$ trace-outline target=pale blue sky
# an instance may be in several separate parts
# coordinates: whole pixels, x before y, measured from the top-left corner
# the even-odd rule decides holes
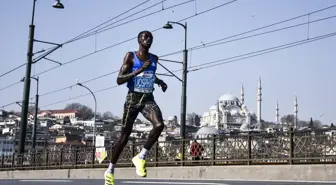
[[[328,124],[336,121],[334,114],[336,69],[335,58],[336,37],[331,37],[326,39],[284,50],[228,64],[189,73],[187,112],[196,112],[201,114],[213,104],[220,95],[230,92],[239,98],[242,81],[245,87],[245,102],[250,110],[256,112],[257,106],[257,88],[258,76],[261,75],[263,91],[262,114],[263,119],[274,121],[276,100],[280,101],[280,116],[293,112],[293,104],[295,93],[298,97],[300,119],[308,120],[311,116]],[[273,23],[336,4],[335,0],[238,0],[238,1],[210,12],[188,19],[188,48]],[[65,10],[58,10],[51,7],[53,0],[38,0],[36,10],[36,39],[61,43],[95,26],[143,1],[138,0],[120,1],[103,0],[95,1],[63,0]],[[136,38],[128,42],[40,75],[40,94],[42,94],[74,84],[76,79],[84,81],[119,69],[125,53],[138,47]],[[1,74],[25,62],[32,5],[32,0],[11,0],[2,3],[0,45]],[[296,28],[190,52],[190,65],[195,65],[219,59],[226,58],[288,43],[307,38],[307,25]],[[173,8],[102,33],[97,36],[97,49],[101,49],[136,36],[139,31],[157,29],[169,20],[176,21],[195,14],[195,2]],[[163,112],[164,117],[180,114],[181,83],[172,77],[161,77],[170,86],[165,94],[157,88],[155,92],[156,100]],[[161,30],[154,32],[154,42],[151,52],[162,55],[183,49],[183,28],[177,26],[172,30]],[[48,57],[63,63],[95,51],[95,37],[91,37],[66,45]],[[109,110],[117,116],[121,115],[127,89],[124,85],[116,88],[96,94],[98,102],[98,111],[103,112]],[[40,97],[40,106],[63,100],[86,93],[85,89],[77,87]],[[23,83],[21,83],[0,92],[0,106],[22,100]],[[336,19],[330,19],[310,25],[310,37],[336,32]],[[94,91],[115,85],[116,73],[85,84]],[[17,82],[24,76],[25,66],[19,70],[0,78],[0,88]],[[67,103],[78,102],[93,107],[93,101],[91,95],[43,108],[41,109],[62,109]],[[197,13],[229,1],[219,0],[197,0]],[[42,60],[33,67],[32,75],[57,65],[46,60]],[[310,16],[310,20],[333,16],[336,7]],[[259,31],[257,33],[308,21],[307,16],[297,20]],[[160,5],[132,17],[137,17],[162,9]],[[152,0],[132,12],[135,12],[162,0]],[[181,0],[169,0],[164,3],[165,8],[183,1]],[[166,63],[166,66],[172,70],[182,68],[179,64]],[[50,47],[35,42],[35,51]],[[175,60],[182,60],[182,54],[166,57]],[[32,81],[31,96],[35,95],[35,81]],[[20,110],[16,104],[4,108]],[[165,72],[161,67],[158,72]]]

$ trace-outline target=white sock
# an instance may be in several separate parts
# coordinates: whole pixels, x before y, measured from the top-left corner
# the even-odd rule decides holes
[[[107,171],[108,173],[113,174],[114,174],[114,167],[115,165],[111,163],[110,163],[108,168]]]
[[[143,148],[139,154],[140,155],[138,155],[140,159],[145,159],[148,153],[148,150],[144,148]]]

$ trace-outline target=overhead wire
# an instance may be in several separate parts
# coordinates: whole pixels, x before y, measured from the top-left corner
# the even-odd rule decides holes
[[[161,12],[167,10],[192,2],[196,0],[190,0],[177,4],[170,6],[160,10],[158,10],[136,18],[130,20],[119,24],[114,26],[113,25],[137,14],[154,7],[162,3],[167,0],[163,0],[162,2],[159,2],[151,6],[138,11],[122,19],[118,20],[95,31],[82,36],[75,40],[74,41],[80,40],[94,35],[97,34],[116,28],[121,26],[141,19]],[[104,29],[105,28],[107,29]]]
[[[104,78],[102,77],[108,76],[117,72],[119,71],[114,71],[109,73],[108,73],[91,79],[84,82],[82,83],[84,83],[96,80],[97,79]],[[56,90],[40,95],[41,96],[45,95],[50,94],[64,90],[65,90],[74,86],[75,85],[70,85],[72,86],[69,86]],[[322,18],[321,20],[320,18],[319,21],[328,19],[326,18]],[[276,30],[271,30],[273,31],[268,31],[268,33],[274,32]],[[276,29],[277,31],[282,30],[284,29],[282,28],[278,29]],[[287,28],[293,28],[293,26],[290,26],[285,28],[289,29]],[[181,71],[179,70],[175,70],[174,72]],[[316,20],[312,22],[317,22],[318,20]],[[231,58],[230,58],[224,60],[232,59],[232,56]],[[199,65],[195,66],[192,67],[198,67]],[[303,24],[299,24],[297,25],[301,25]],[[213,41],[210,43],[214,43]],[[35,97],[30,98],[32,99]],[[333,17],[335,16],[330,16]],[[214,46],[214,45],[210,45],[213,46]],[[209,46],[204,46],[207,47]],[[197,47],[192,47],[195,48]],[[247,53],[250,54],[252,53]],[[246,55],[248,54],[243,54]],[[168,55],[163,55],[166,56]],[[218,44],[214,44],[216,45]],[[241,54],[240,56],[242,56]],[[161,55],[160,57],[162,57]],[[236,57],[238,57],[237,55]],[[165,75],[164,73],[163,75]]]
[[[72,41],[76,40],[86,34],[95,29],[101,27],[99,26],[103,26],[103,25],[108,23],[109,22],[122,16],[123,15],[128,13],[140,6],[145,4],[151,0],[147,0],[142,2],[141,3],[134,6],[128,9],[120,14],[116,15],[115,17],[111,18],[104,22],[86,31],[71,39],[65,42],[64,43],[64,44],[74,42]],[[162,2],[166,1],[167,0],[162,0]],[[131,14],[134,15],[136,14]]]
[[[242,60],[263,55],[274,52],[294,47],[313,42],[331,37],[336,36],[336,32],[332,32],[332,33],[322,35],[310,38],[311,39],[304,39],[297,41],[277,46],[249,53],[236,56],[228,58],[221,59],[209,62],[191,67],[188,68],[190,69],[195,68],[201,66],[208,65],[210,65],[205,67],[193,70],[191,71],[197,71],[199,70],[217,66]],[[90,95],[90,93],[88,93],[82,95],[55,102],[47,105],[42,106],[40,107],[45,107],[65,102],[74,99]],[[119,86],[111,86],[113,87],[108,87],[94,92],[93,93],[106,91]],[[182,69],[178,70],[173,71],[175,72],[183,70]],[[251,56],[246,56],[246,55],[250,55]],[[245,56],[247,57],[242,57]],[[241,57],[243,58],[238,58]],[[237,58],[239,59],[234,59]]]
[[[143,2],[142,2],[131,8],[123,12],[112,18],[111,18],[104,22],[82,33],[63,43],[61,45],[69,44],[70,43],[79,40],[78,37],[80,37],[97,28],[125,14],[146,3],[150,1],[151,0],[147,0]],[[24,63],[20,65],[19,66],[0,75],[0,78],[8,74],[17,70],[26,65],[26,63]],[[44,52],[54,49],[56,47],[51,47],[47,49],[43,49]],[[45,55],[43,54],[37,57],[38,58],[42,57]],[[168,0],[163,0],[159,3],[162,3]],[[132,14],[132,16],[134,15],[136,15],[137,14]],[[131,16],[126,17],[128,18],[131,17]],[[136,13],[140,13],[140,10],[139,12]],[[150,6],[149,9],[151,8]],[[123,18],[122,20],[124,20]]]
[[[55,67],[53,67],[42,72],[34,75],[35,76],[42,74],[57,68],[73,62],[90,56],[94,54],[119,45],[126,43],[134,39],[133,37],[132,39],[128,39],[124,41],[96,51],[82,56],[67,62]],[[157,11],[153,13],[133,19],[130,21],[125,22],[113,27],[114,28],[127,24],[136,20],[138,20],[147,16],[149,16],[159,12],[180,6],[191,2],[195,0],[189,0],[187,1],[173,5],[162,10]],[[25,63],[23,64],[22,64],[18,67],[5,73],[1,76],[0,77],[4,76],[26,65],[26,63]],[[81,39],[82,37],[77,38],[75,37],[77,39],[71,39],[68,41],[60,45],[62,45],[67,44]],[[147,6],[146,10],[147,10],[164,2],[168,0],[162,0],[162,1],[153,5],[148,8]],[[16,82],[13,84],[9,85],[1,89],[3,90],[18,84],[20,84]],[[127,18],[128,18],[135,15],[136,14],[140,13],[146,9],[142,10],[137,12],[131,15],[126,17]],[[79,35],[83,36],[86,33],[90,31],[91,31],[97,27],[101,26],[103,23],[94,28]],[[125,12],[109,20],[104,22],[105,23],[111,21],[111,20],[116,18],[125,13]],[[36,58],[40,59],[44,57],[43,53],[42,55],[41,55]],[[48,49],[50,50],[56,48],[54,47],[50,48]],[[113,24],[118,22],[121,20],[119,20],[111,24]],[[109,30],[111,29],[113,28],[109,28]],[[128,9],[126,12],[129,11]],[[124,18],[125,19],[120,19],[122,20],[126,19]]]
[[[128,42],[137,38],[138,37],[134,37],[118,43],[104,48],[88,54],[82,56],[75,59],[69,61],[64,64],[68,64],[74,62],[78,60],[92,55],[98,52],[100,52],[108,49],[122,44]],[[237,1],[238,0],[231,0],[231,1],[224,3],[214,7],[208,9],[191,16],[186,17],[176,22],[181,22],[197,16],[207,13],[214,10],[230,4]],[[58,67],[59,66],[52,68],[51,68],[41,72],[37,74],[34,75],[36,76],[45,73]],[[152,32],[158,31],[159,30],[163,28],[161,27],[151,31]],[[70,86],[68,87],[62,88],[62,90],[69,88]],[[7,106],[14,104],[15,103],[4,105]],[[61,89],[58,89],[57,92],[61,91]],[[29,98],[31,99],[35,98],[33,97]],[[47,94],[51,94],[51,91],[50,93]],[[63,63],[62,67],[64,65]],[[116,71],[112,72],[113,73]]]
[[[273,23],[260,27],[247,31],[243,32],[233,35],[219,39],[218,39],[214,41],[208,42],[204,44],[204,43],[201,44],[190,48],[187,50],[193,50],[203,46],[211,44],[232,38],[250,33],[267,28],[284,23],[291,21],[307,16],[324,11],[336,7],[336,5],[331,5],[333,6],[330,6],[320,9],[304,14],[287,19]],[[179,50],[179,51],[172,52],[162,56],[162,57],[171,56],[169,55],[179,54],[183,52],[183,50]]]
[[[223,42],[217,43],[210,45],[208,45],[208,43],[204,44],[203,47],[191,47],[194,49],[201,49],[214,46],[231,42],[249,38],[262,35],[265,34],[273,33],[277,31],[281,31],[287,29],[293,28],[299,26],[301,26],[306,24],[308,23],[302,23],[298,24],[286,27],[273,30],[249,36],[231,40]],[[118,70],[114,71],[109,73],[98,76],[84,82],[82,83],[84,83],[96,80],[114,74],[118,72]],[[76,85],[71,85],[51,92],[39,95],[41,96],[45,95],[50,94],[64,90],[65,90],[74,86]],[[312,23],[314,23],[332,18],[336,18],[336,16],[331,16],[329,17],[320,19],[312,21]],[[213,43],[213,41],[209,42],[209,43]],[[161,57],[163,56],[159,56],[159,58]],[[163,55],[166,56],[168,55]]]
[[[308,40],[305,39],[304,42],[300,41],[283,45],[281,46],[276,46],[278,47],[283,47],[283,48],[279,48],[275,50],[267,51],[265,50],[265,52],[251,56],[250,56],[243,58],[233,60],[235,61],[244,59],[253,57],[272,52],[288,48],[307,43],[322,39],[333,36],[336,34],[334,33],[330,34],[329,34],[313,38],[312,38]],[[236,56],[237,57],[232,57],[224,59],[214,61],[217,62],[218,62],[234,58],[238,57]],[[200,66],[209,64],[209,63],[205,63],[205,64],[198,65],[191,67],[193,68],[198,67]],[[210,66],[205,66],[207,67],[203,67],[202,69],[212,67]],[[224,63],[229,63],[234,61],[228,61]],[[267,49],[267,50],[271,49],[275,49],[276,47],[275,48],[271,48]],[[320,19],[320,20],[324,20],[327,18],[322,18],[324,19]],[[256,52],[251,52],[253,53],[249,53],[247,54],[252,54]],[[248,55],[246,54],[242,55],[239,56],[241,56]],[[212,65],[214,66],[218,65],[216,64]],[[213,61],[212,63],[211,61],[210,64],[215,62]],[[181,70],[177,70],[175,72],[179,71]],[[290,45],[292,46],[288,46],[285,45]],[[218,64],[221,65],[222,65],[222,63]],[[108,74],[104,75],[107,76]],[[287,46],[284,47],[282,46]],[[199,70],[201,69],[196,69]],[[259,50],[258,52],[260,52]],[[301,42],[303,43],[300,43]]]
[[[336,36],[336,32],[332,32],[332,33],[322,35],[314,37],[312,37],[308,39],[304,39],[293,42],[264,49],[235,56],[221,59],[208,62],[196,65],[192,65],[194,66],[188,68],[188,72],[196,71],[221,65],[238,61],[266,54],[294,47],[313,42],[331,37]],[[173,72],[183,71],[181,70],[183,69],[179,69],[177,70],[173,70]],[[162,75],[166,75],[170,73],[166,73]],[[202,68],[197,68],[197,67],[201,67]],[[204,67],[201,66],[206,66]]]
[[[75,99],[86,96],[91,95],[93,94],[89,93],[85,93],[87,94],[78,95],[80,96],[71,97],[65,100],[58,101],[53,103],[41,106],[39,107],[42,108],[47,107],[53,105],[65,102],[70,100]],[[110,86],[106,88],[105,88],[95,91],[92,92],[95,94],[105,91],[118,87],[118,85],[114,85],[116,86]]]
[[[283,23],[307,16],[323,11],[336,7],[336,5],[332,5],[332,6],[327,7],[317,10],[301,15],[288,19],[278,22],[254,29],[246,32],[240,33],[236,35],[232,35],[232,36],[221,39],[223,40],[238,36],[242,35],[256,31],[263,29]],[[67,41],[65,43],[69,42],[69,44],[73,40],[98,27],[114,19],[119,17],[124,14],[130,11],[131,9],[128,10],[107,21],[87,31],[83,33],[78,36],[74,37],[74,38]],[[1,75],[0,76],[1,77],[6,75],[7,74],[20,68],[27,64],[23,64],[12,70],[11,70]],[[132,8],[134,8],[147,2],[149,1],[145,1],[134,7]],[[183,51],[179,51],[173,53],[177,54]],[[212,41],[215,43],[221,41],[219,40],[215,41]],[[127,43],[129,40],[133,40],[133,39],[134,38],[126,40]],[[12,87],[12,85],[7,86],[10,87]],[[166,0],[164,0],[160,3],[164,3],[162,2]],[[198,47],[200,46],[195,46]],[[208,44],[210,44],[209,42]],[[191,49],[193,49],[192,47]],[[15,84],[17,84],[16,82]]]
[[[133,40],[137,38],[138,37],[134,37],[130,38],[121,42],[108,46],[99,50],[97,50],[93,52],[86,54],[74,59],[66,62],[59,66],[56,66],[43,71],[36,74],[36,76],[43,74],[52,70],[56,69],[60,67],[63,67],[68,64],[75,62],[79,60],[90,56],[101,52],[111,48],[115,47]],[[177,22],[180,22],[191,18],[205,13],[209,12],[209,10],[213,10],[221,7],[224,5],[228,4],[229,3],[225,3],[218,6],[211,8],[196,15],[190,16],[183,19]],[[151,31],[151,32],[155,32],[161,29],[164,29],[161,27],[156,29]],[[233,2],[238,0],[233,0],[229,2]],[[169,7],[165,9],[166,11]],[[180,5],[182,5],[181,2]]]

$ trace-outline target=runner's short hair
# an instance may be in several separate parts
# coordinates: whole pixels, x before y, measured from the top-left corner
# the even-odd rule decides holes
[[[142,31],[138,34],[137,40],[138,38],[138,43],[140,43],[140,38],[143,33],[148,33],[153,37],[152,33],[150,31],[146,30]]]

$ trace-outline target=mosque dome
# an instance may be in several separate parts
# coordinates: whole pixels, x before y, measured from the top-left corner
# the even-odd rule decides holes
[[[166,119],[169,121],[174,121],[175,119],[175,117],[174,116],[170,116]]]
[[[225,95],[220,96],[219,101],[239,101],[239,99],[235,96],[229,93],[227,94],[223,94]]]
[[[220,133],[221,132],[217,129],[213,127],[203,127],[199,129],[196,133],[197,136],[204,135],[202,136],[207,135],[219,135]]]

